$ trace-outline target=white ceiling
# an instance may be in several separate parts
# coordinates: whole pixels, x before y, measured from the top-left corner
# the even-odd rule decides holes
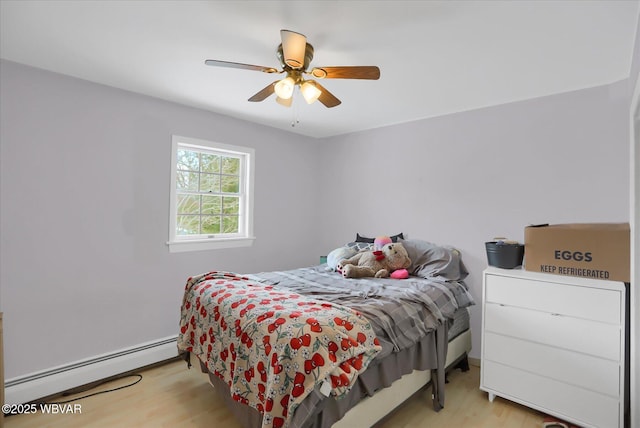
[[[24,1],[0,0],[0,54],[1,58],[314,137],[330,136],[611,83],[629,77],[639,6],[637,1],[210,1],[55,1]],[[290,110],[277,104],[273,96],[260,103],[249,103],[246,99],[276,79],[274,75],[253,71],[204,66],[204,59],[215,59],[280,68],[274,51],[280,42],[280,28],[304,33],[316,51],[311,66],[376,65],[382,70],[379,81],[327,79],[321,83],[343,102],[331,110],[318,103],[307,105],[299,96]],[[300,122],[292,128],[294,118]]]

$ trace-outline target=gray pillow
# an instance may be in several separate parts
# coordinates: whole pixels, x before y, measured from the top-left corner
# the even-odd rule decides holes
[[[462,280],[468,276],[468,272],[462,261],[460,252],[452,247],[446,246],[440,246],[426,241],[418,240],[403,240],[400,241],[407,250],[409,256],[412,262],[408,270],[411,275],[425,278],[442,277],[448,280]]]
[[[363,251],[368,251],[373,250],[373,243],[363,242],[359,242],[353,241],[355,242],[350,242],[345,245],[346,247],[354,249],[356,252]]]

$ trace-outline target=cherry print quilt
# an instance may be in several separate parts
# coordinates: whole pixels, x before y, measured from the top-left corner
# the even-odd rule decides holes
[[[323,385],[323,390],[338,398],[346,394],[357,379],[381,349],[371,324],[359,312],[332,302],[313,300],[299,294],[228,272],[214,271],[188,279],[182,304],[178,345],[179,350],[196,354],[207,366],[208,370],[227,383],[234,400],[253,407],[263,414],[262,427],[286,427],[296,408],[317,385]]]

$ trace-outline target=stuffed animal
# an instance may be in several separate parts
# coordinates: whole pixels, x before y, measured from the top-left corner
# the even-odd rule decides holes
[[[338,265],[338,271],[342,273],[343,277],[348,278],[373,277],[380,278],[385,278],[389,276],[391,272],[401,269],[405,269],[410,266],[411,261],[404,246],[400,243],[388,243],[383,246],[382,250],[366,251],[360,252],[348,259],[342,260]]]
[[[382,249],[386,244],[391,243],[393,242],[390,237],[386,236],[379,236],[374,239],[374,250],[382,250]]]
[[[390,278],[397,279],[406,279],[409,277],[409,273],[407,269],[401,269],[391,272],[390,277]]]

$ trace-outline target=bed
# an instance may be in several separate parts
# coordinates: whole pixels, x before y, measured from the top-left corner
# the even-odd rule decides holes
[[[293,270],[245,275],[221,271],[208,272],[188,279],[182,304],[178,348],[188,362],[192,355],[242,425],[248,428],[285,426],[312,428],[370,426],[423,386],[431,382],[434,410],[444,407],[445,370],[457,364],[464,369],[471,342],[468,309],[474,302],[463,280],[468,275],[458,250],[418,240],[402,240],[412,260],[409,278],[403,280],[370,278],[346,279],[336,272],[329,256],[328,263]],[[355,242],[336,249],[331,253],[368,249],[362,243]]]

